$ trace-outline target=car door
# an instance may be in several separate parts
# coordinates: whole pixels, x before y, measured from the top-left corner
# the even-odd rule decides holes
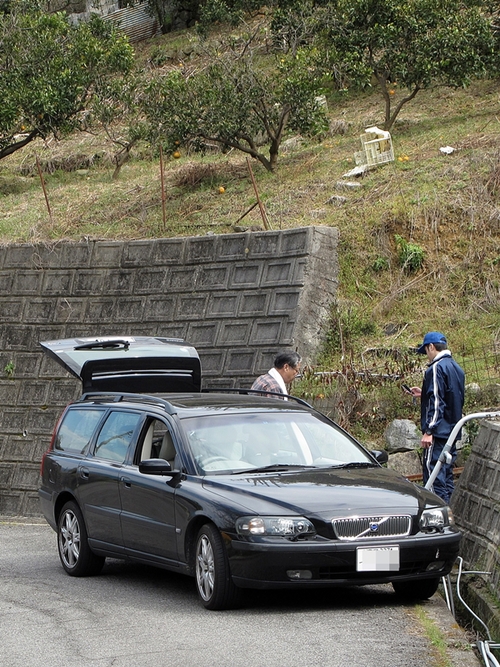
[[[119,490],[119,482],[131,442],[136,441],[134,437],[139,431],[143,418],[140,412],[121,410],[110,410],[101,427],[89,456],[80,463],[78,471],[79,485],[78,496],[84,512],[90,543],[96,546],[104,546],[119,553],[123,551],[123,541],[120,517],[121,509],[121,502]]]
[[[174,468],[176,453],[173,432],[168,423],[158,419],[149,418],[144,426],[133,457],[130,464],[123,466],[120,473],[121,522],[124,546],[129,555],[148,559],[154,562],[177,561],[175,506],[175,493],[178,477],[147,475],[140,473],[138,465],[141,460],[152,458],[160,458],[168,460]]]

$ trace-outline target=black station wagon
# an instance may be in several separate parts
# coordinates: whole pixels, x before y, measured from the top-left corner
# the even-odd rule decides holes
[[[330,420],[299,399],[262,396],[248,390],[201,392],[201,369],[197,350],[179,340],[129,336],[62,340],[42,343],[43,349],[83,382],[84,395],[65,409],[55,429],[49,451],[44,455],[39,493],[44,516],[57,533],[60,560],[67,573],[76,577],[99,573],[107,556],[152,565],[195,577],[199,598],[207,609],[225,609],[241,604],[244,589],[302,588],[391,583],[396,593],[410,599],[426,599],[436,591],[440,578],[449,573],[458,553],[460,534],[453,524],[450,509],[435,495],[380,465],[388,458],[384,452],[370,452]]]

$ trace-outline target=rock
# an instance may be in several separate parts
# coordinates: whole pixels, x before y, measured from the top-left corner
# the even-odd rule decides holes
[[[324,203],[331,205],[340,206],[344,204],[348,201],[346,197],[341,196],[337,195],[333,195]]]
[[[395,420],[389,424],[384,434],[385,441],[387,445],[386,449],[390,454],[398,452],[406,452],[418,449],[420,446],[421,435],[414,422],[405,418],[400,420]]]
[[[346,181],[337,181],[335,186],[339,189],[358,189],[363,187],[361,183]]]
[[[288,139],[282,142],[281,147],[281,151],[286,152],[298,149],[303,145],[304,139],[300,136],[296,136]]]
[[[395,471],[404,476],[418,474],[422,474],[422,466],[420,458],[416,451],[411,451],[407,452],[401,452],[395,453],[389,456],[387,467]]]

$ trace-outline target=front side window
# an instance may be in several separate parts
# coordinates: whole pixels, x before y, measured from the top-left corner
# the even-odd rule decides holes
[[[86,409],[71,409],[67,411],[58,430],[54,444],[54,449],[83,455],[94,433],[99,422],[104,414],[103,410],[92,408]]]
[[[117,411],[113,411],[108,416],[99,434],[94,453],[94,456],[119,463],[123,463],[126,457],[128,449],[138,425],[141,420],[141,415],[137,413]]]

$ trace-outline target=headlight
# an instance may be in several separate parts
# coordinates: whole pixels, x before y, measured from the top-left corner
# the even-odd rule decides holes
[[[435,529],[439,530],[448,526],[453,525],[453,518],[451,509],[448,507],[440,507],[431,509],[424,510],[420,518],[419,526],[421,530],[430,530]]]
[[[303,517],[271,517],[241,517],[236,522],[236,530],[239,535],[248,536],[282,536],[290,538],[295,538],[304,535],[310,536],[315,534],[315,530],[313,524],[307,519]]]

